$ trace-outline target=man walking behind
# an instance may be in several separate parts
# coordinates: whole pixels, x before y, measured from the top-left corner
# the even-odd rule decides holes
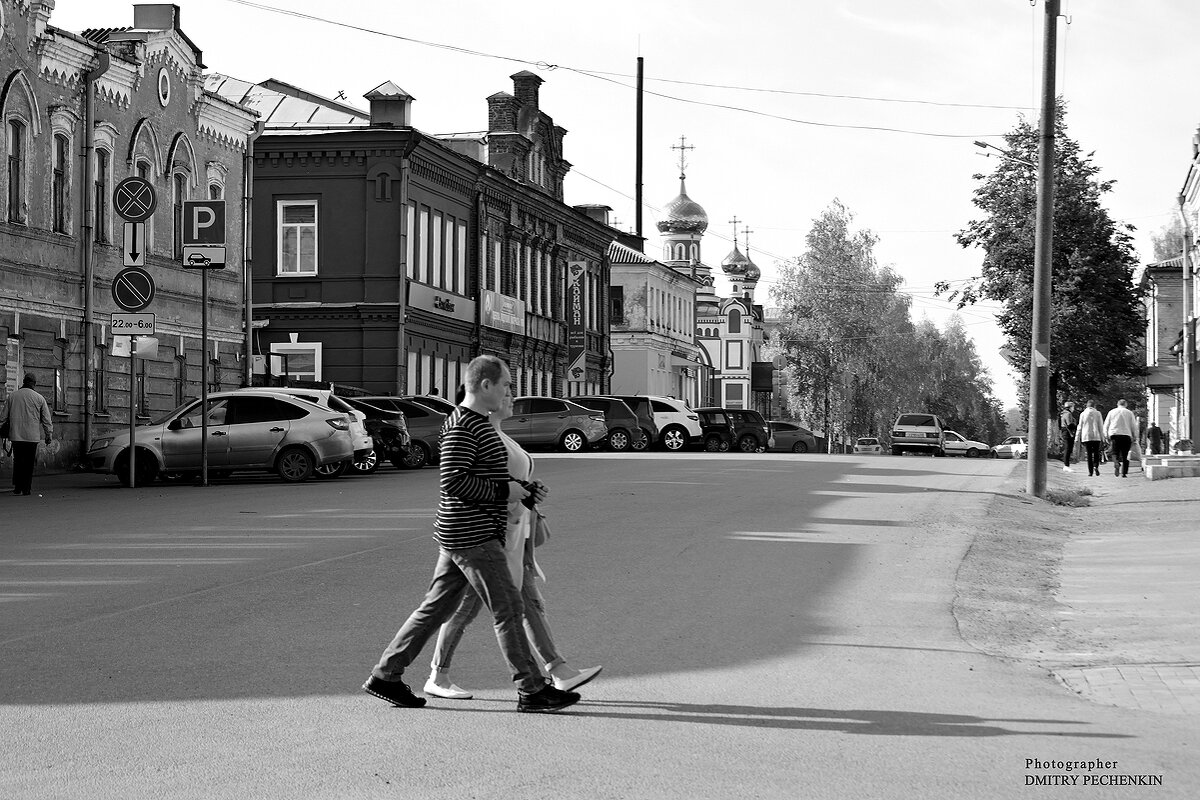
[[[1067,402],[1064,406],[1060,419],[1060,434],[1063,447],[1063,469],[1069,471],[1071,457],[1077,429],[1077,424],[1074,412],[1074,402]]]
[[[1099,412],[1095,407],[1095,401],[1089,399],[1083,412],[1081,413],[1077,429],[1077,438],[1086,452],[1089,476],[1099,476],[1099,470],[1104,432],[1103,420]]]
[[[22,388],[17,390],[9,397],[0,413],[0,427],[7,423],[9,428],[8,437],[12,443],[13,459],[13,494],[30,496],[31,487],[39,440],[48,445],[52,442],[53,427],[50,410],[44,397],[33,389],[36,384],[36,378],[31,372],[24,376]]]
[[[1118,402],[1117,406],[1111,410],[1104,420],[1104,432],[1112,444],[1115,475],[1121,477],[1127,477],[1129,465],[1129,454],[1132,443],[1138,435],[1138,424],[1136,416],[1127,406],[1126,400],[1122,398]]]
[[[416,659],[426,642],[455,611],[465,591],[475,591],[493,614],[496,637],[519,690],[518,712],[555,712],[579,701],[579,693],[557,690],[541,673],[530,650],[524,630],[522,600],[508,568],[504,544],[508,500],[523,500],[532,493],[508,475],[506,448],[487,415],[499,409],[511,392],[511,377],[507,366],[496,356],[482,355],[469,362],[464,378],[466,393],[462,403],[451,412],[443,426],[440,454],[440,493],[434,537],[441,548],[431,585],[421,605],[408,618],[384,652],[362,689],[397,706],[421,707],[427,704],[401,680],[404,670]],[[532,492],[535,500],[545,499]]]

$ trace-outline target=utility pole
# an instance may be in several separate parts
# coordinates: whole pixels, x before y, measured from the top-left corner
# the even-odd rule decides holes
[[[1196,427],[1192,424],[1195,420],[1194,413],[1195,394],[1193,388],[1195,349],[1195,340],[1192,320],[1193,312],[1192,306],[1193,294],[1191,251],[1193,243],[1191,227],[1187,216],[1184,195],[1180,193],[1178,200],[1183,232],[1182,269],[1183,354],[1183,409],[1177,424],[1178,429],[1176,434],[1178,439],[1192,439]],[[1196,453],[1196,444],[1193,439],[1191,451]]]
[[[644,61],[643,57],[637,56],[636,104],[635,167],[635,232],[637,237],[641,238],[643,231],[643,214],[642,210],[643,196],[643,102]]]
[[[1050,307],[1051,301],[1054,177],[1055,89],[1057,24],[1061,0],[1046,0],[1044,42],[1035,239],[1033,316],[1031,340],[1029,418],[1029,445],[1026,493],[1040,498],[1045,496],[1047,476],[1050,350]]]

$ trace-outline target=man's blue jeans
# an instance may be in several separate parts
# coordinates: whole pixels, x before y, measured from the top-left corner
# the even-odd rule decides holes
[[[417,657],[429,639],[455,611],[469,585],[492,613],[497,639],[519,691],[528,694],[541,690],[548,684],[534,660],[524,630],[522,600],[509,572],[504,549],[496,538],[475,547],[458,550],[441,550],[430,587],[423,601],[403,625],[382,655],[372,674],[381,680],[399,680],[405,670]]]

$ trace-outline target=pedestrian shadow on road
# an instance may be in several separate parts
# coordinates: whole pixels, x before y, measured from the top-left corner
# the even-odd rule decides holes
[[[831,731],[866,735],[982,737],[1031,735],[1110,739],[1134,738],[1123,734],[1084,731],[1076,727],[1091,724],[1086,722],[1054,719],[989,718],[966,715],[884,710],[804,708],[658,702],[584,700],[576,708],[585,714],[607,718],[799,730]],[[1001,724],[1035,726],[1027,731],[1005,727]],[[1059,729],[1048,729],[1044,726],[1055,726]]]

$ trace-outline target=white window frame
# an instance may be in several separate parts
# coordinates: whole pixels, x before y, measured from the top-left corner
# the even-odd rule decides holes
[[[276,246],[277,250],[276,277],[315,276],[319,271],[319,218],[320,210],[319,201],[315,199],[303,200],[276,200]],[[284,235],[285,229],[284,212],[287,207],[306,207],[313,207],[313,221],[311,225],[313,233],[313,263],[311,269],[290,269],[284,263]],[[287,226],[299,229],[308,225],[308,223],[300,224],[292,223]],[[297,260],[300,254],[299,237],[297,234]]]
[[[416,252],[417,231],[415,229],[417,214],[417,205],[416,201],[409,201],[406,210],[406,268],[407,276],[413,280],[417,280],[416,264],[415,260]]]
[[[289,355],[295,353],[312,353],[314,368],[312,381],[322,381],[322,352],[323,344],[319,342],[290,342],[288,343],[271,343],[270,348],[271,355]],[[298,376],[296,372],[292,371],[289,366],[288,375],[289,379],[308,380]],[[311,373],[304,372],[299,375],[307,375]]]

